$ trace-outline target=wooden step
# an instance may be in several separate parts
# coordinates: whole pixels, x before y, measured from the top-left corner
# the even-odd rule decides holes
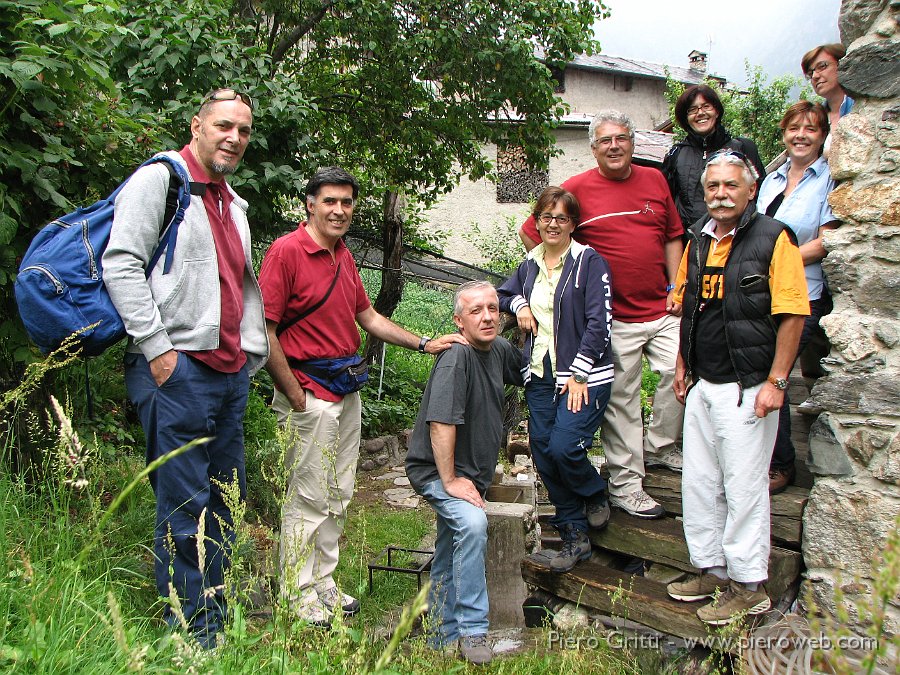
[[[662,583],[616,571],[591,560],[579,564],[570,572],[563,574],[553,573],[541,564],[534,562],[527,557],[522,560],[523,579],[527,583],[582,606],[588,607],[613,616],[621,616],[663,632],[686,638],[701,638],[707,635],[706,626],[696,617],[697,603],[682,603],[669,598]]]
[[[646,559],[695,574],[700,572],[691,565],[687,545],[685,541],[681,522],[672,518],[649,520],[634,517],[614,509],[609,523],[603,531],[589,530],[589,537],[594,545],[612,551]],[[769,563],[769,578],[766,585],[772,599],[779,598],[800,574],[803,556],[798,552],[772,545]]]
[[[790,485],[783,493],[770,496],[771,514],[771,535],[773,540],[783,547],[799,551],[802,539],[802,514],[808,500],[809,489]],[[665,470],[653,470],[648,471],[644,479],[644,489],[666,509],[667,513],[678,516],[682,515],[681,478],[680,474]]]

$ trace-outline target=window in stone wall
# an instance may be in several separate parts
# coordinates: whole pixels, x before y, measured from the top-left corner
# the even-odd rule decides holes
[[[565,69],[550,67],[551,76],[554,80],[555,84],[554,87],[554,93],[565,93],[566,89]]]
[[[632,90],[633,86],[634,78],[630,76],[623,76],[616,75],[614,78],[614,90],[627,92]]]
[[[498,203],[526,203],[536,198],[549,184],[549,174],[547,170],[534,169],[528,165],[523,147],[519,147],[497,148],[497,160],[498,178],[496,192],[496,199]]]

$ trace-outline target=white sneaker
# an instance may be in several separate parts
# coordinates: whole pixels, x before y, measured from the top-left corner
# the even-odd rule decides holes
[[[298,602],[292,603],[291,607],[297,620],[316,627],[327,627],[331,625],[333,614],[331,610],[322,602],[314,588],[308,586],[303,592]]]
[[[682,472],[683,464],[683,452],[677,449],[673,449],[661,454],[649,453],[644,453],[644,461],[645,467],[660,466],[667,468],[675,472]]]
[[[360,608],[360,604],[358,600],[344,593],[340,593],[336,586],[331,586],[325,590],[318,592],[319,599],[330,612],[335,612],[338,606],[345,616],[352,616],[359,612]]]
[[[665,514],[665,509],[642,489],[640,489],[627,495],[622,496],[610,495],[609,500],[611,505],[639,518],[650,519],[662,518]]]

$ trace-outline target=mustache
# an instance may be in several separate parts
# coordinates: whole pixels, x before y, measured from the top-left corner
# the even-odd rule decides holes
[[[713,199],[712,201],[708,201],[707,205],[709,209],[714,209],[722,207],[727,208],[732,208],[737,205],[731,200],[727,198],[722,199]]]

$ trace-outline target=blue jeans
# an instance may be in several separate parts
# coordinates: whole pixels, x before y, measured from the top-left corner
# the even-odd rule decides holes
[[[769,468],[786,470],[792,468],[795,463],[795,449],[791,436],[792,429],[790,415],[790,403],[787,390],[786,389],[782,406],[779,412],[779,425]],[[798,356],[808,344],[816,332],[824,331],[820,326],[820,319],[824,316],[830,314],[833,308],[833,301],[827,287],[820,298],[810,301],[810,315],[805,318],[797,352]]]
[[[567,394],[557,397],[554,376],[550,367],[549,358],[544,359],[544,376],[540,378],[532,377],[525,389],[525,395],[529,410],[529,438],[532,457],[556,512],[550,522],[561,531],[568,524],[585,533],[588,528],[584,503],[604,500],[607,484],[588,459],[588,451],[592,446],[592,440],[604,416],[611,390],[611,384],[588,388],[589,402],[576,414],[567,409]]]
[[[437,527],[434,557],[430,573],[431,583],[429,598],[431,635],[428,640],[435,648],[446,646],[463,636],[487,635],[488,630],[488,599],[485,569],[485,556],[487,541],[487,518],[484,510],[463,500],[452,497],[445,492],[441,479],[424,484],[420,492],[435,511]]]
[[[157,387],[144,356],[128,353],[125,358],[125,379],[129,396],[136,407],[146,437],[146,457],[149,462],[199,437],[213,437],[210,442],[197,446],[166,462],[149,477],[157,501],[154,543],[156,584],[160,596],[168,599],[170,582],[180,598],[182,611],[197,639],[205,647],[214,646],[216,633],[223,628],[225,617],[224,578],[234,537],[232,516],[224,501],[219,485],[237,480],[242,501],[246,492],[243,428],[243,419],[248,396],[249,378],[246,367],[233,374],[217,372],[180,352],[171,378]],[[204,565],[201,570],[197,537],[204,508],[203,533]],[[165,620],[173,626],[179,623],[170,606],[166,607]]]

